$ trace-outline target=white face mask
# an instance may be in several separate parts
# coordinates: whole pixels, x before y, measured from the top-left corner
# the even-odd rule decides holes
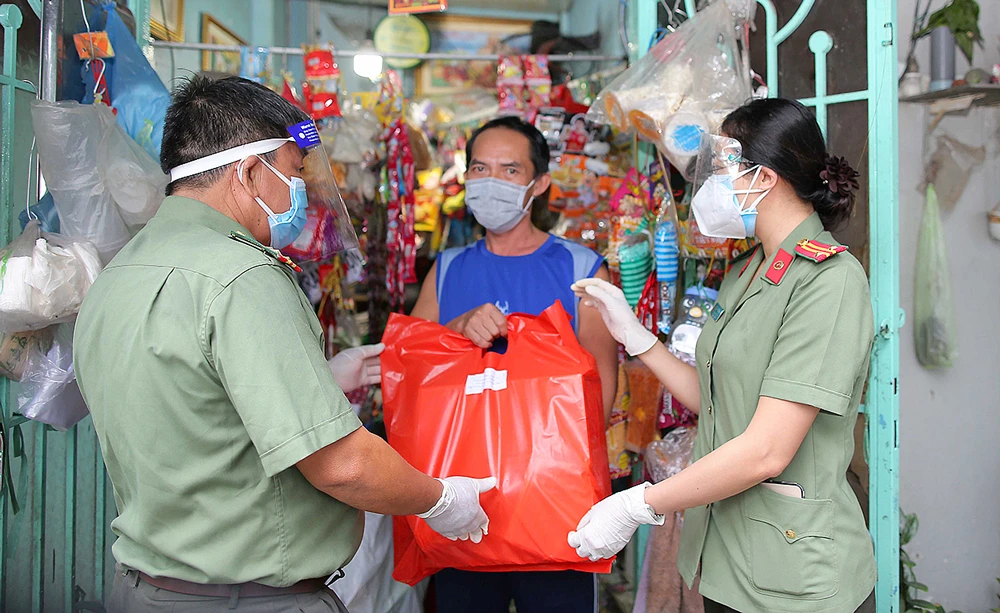
[[[489,231],[499,235],[511,230],[529,213],[533,196],[525,202],[525,196],[535,181],[523,186],[496,178],[469,179],[465,183],[465,203],[477,221]]]
[[[754,236],[758,204],[771,190],[754,189],[753,186],[760,174],[762,167],[758,165],[734,175],[726,174],[710,175],[692,199],[691,208],[697,222],[699,231],[707,237],[740,239]],[[736,190],[734,180],[751,172],[755,173],[747,190]],[[750,194],[760,194],[749,207],[745,207]],[[743,195],[741,203],[738,195]]]

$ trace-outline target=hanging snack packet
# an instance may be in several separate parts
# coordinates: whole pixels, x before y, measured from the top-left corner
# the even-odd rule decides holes
[[[549,60],[547,55],[526,55],[521,57],[524,72],[525,100],[528,108],[537,110],[550,104],[552,84],[549,68]]]
[[[498,67],[497,90],[501,115],[522,114],[524,110],[524,75],[522,61],[520,56],[500,56]]]
[[[340,74],[339,68],[334,60],[333,51],[329,46],[321,47],[314,47],[304,46],[305,53],[304,58],[305,73],[307,81],[303,86],[308,111],[314,120],[318,120],[330,117],[338,117],[342,116],[338,95]]]

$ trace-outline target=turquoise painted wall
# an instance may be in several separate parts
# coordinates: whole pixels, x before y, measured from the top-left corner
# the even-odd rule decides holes
[[[187,42],[201,42],[202,17],[207,13],[249,44],[260,46],[299,46],[308,37],[307,18],[307,0],[186,0],[184,10],[184,37]],[[153,64],[164,83],[171,87],[171,81],[177,77],[188,77],[201,71],[202,55],[201,51],[155,49],[153,53]],[[293,56],[288,58],[275,57],[271,66],[278,72],[286,68],[294,73],[301,72],[301,59]]]

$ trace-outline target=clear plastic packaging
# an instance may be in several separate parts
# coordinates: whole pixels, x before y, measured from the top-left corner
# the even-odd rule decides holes
[[[100,257],[93,245],[86,241],[72,239],[59,235],[40,232],[38,222],[31,220],[22,235],[0,252],[0,329],[10,332],[35,330],[74,319],[87,292],[102,269]]]
[[[972,147],[961,142],[949,135],[945,134],[937,137],[936,148],[925,167],[925,182],[934,185],[940,207],[947,211],[953,210],[961,197],[973,171],[984,163],[986,152],[985,146]]]
[[[155,213],[163,199],[164,189],[169,180],[155,161],[118,124],[112,111],[103,104],[84,105],[70,101],[54,103],[34,100],[31,105],[42,173],[59,215],[60,229],[65,236],[87,240],[96,246],[106,264],[130,238],[131,233],[146,223]]]
[[[650,49],[649,53],[620,75],[598,95],[587,116],[592,122],[612,125],[620,131],[634,131],[643,139],[653,143],[688,180],[692,179],[701,133],[716,132],[727,114],[751,98],[747,36],[748,24],[752,22],[755,4],[752,0],[726,0],[716,2],[699,12],[696,19],[690,19]]]
[[[32,352],[26,361],[18,395],[18,404],[20,412],[29,419],[49,425],[60,430],[67,430],[87,416],[88,410],[78,387],[73,366],[73,353],[72,349],[73,325],[66,324],[57,328],[53,342],[47,352]]]
[[[948,368],[952,366],[957,356],[957,333],[955,319],[955,306],[953,302],[944,231],[941,223],[936,192],[933,185],[928,185],[924,216],[919,233],[916,261],[916,274],[914,298],[914,329],[916,354],[922,366],[933,369]]]
[[[690,462],[697,433],[697,427],[679,427],[669,432],[660,440],[650,443],[646,448],[644,456],[648,472],[654,483],[658,483],[671,477],[687,467]]]

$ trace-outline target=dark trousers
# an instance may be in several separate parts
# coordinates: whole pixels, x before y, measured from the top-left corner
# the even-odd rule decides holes
[[[515,603],[518,613],[597,613],[597,580],[595,574],[572,571],[546,572],[519,572],[499,573],[475,572],[447,569],[435,575],[435,585],[438,613],[508,613],[511,600]]]
[[[722,604],[717,603],[706,598],[704,601],[704,609],[705,613],[740,613],[735,610]],[[858,608],[855,613],[876,613],[875,598],[874,591]]]

